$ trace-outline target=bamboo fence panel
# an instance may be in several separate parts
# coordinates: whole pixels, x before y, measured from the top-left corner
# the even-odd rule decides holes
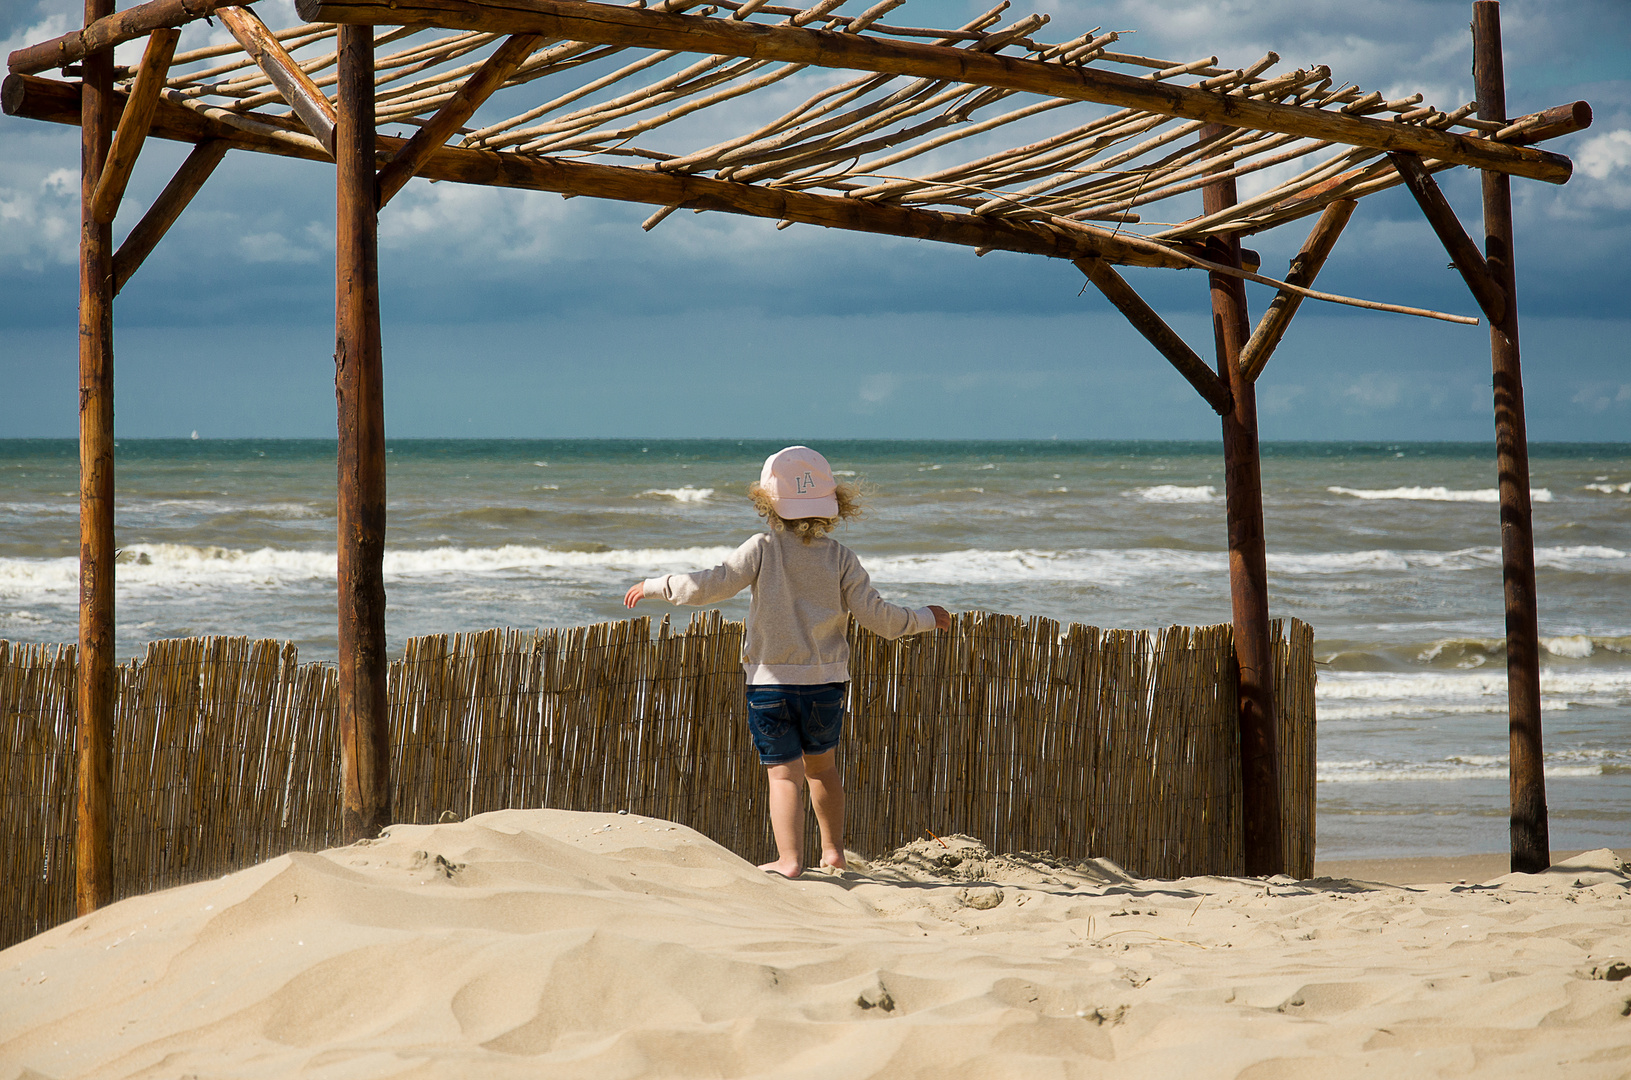
[[[854,627],[845,742],[839,758],[846,788],[848,848],[878,854],[925,834],[968,833],[999,851],[1047,851],[1064,858],[1109,857],[1138,875],[1241,874],[1241,790],[1232,631],[1228,625],[1127,632],[974,611],[956,617],[953,632],[888,641]],[[773,854],[764,781],[747,732],[741,660],[744,627],[714,611],[694,613],[683,633],[640,619],[566,629],[488,631],[412,638],[388,675],[393,821],[429,824],[512,806],[627,812],[685,823],[753,861]],[[113,789],[116,893],[120,898],[238,869],[287,851],[332,846],[341,835],[336,671],[325,664],[300,665],[292,644],[240,638],[158,640],[118,672]],[[0,882],[0,947],[73,916],[75,649],[0,643],[0,825],[8,839]],[[1315,734],[1313,632],[1304,622],[1276,620],[1272,626],[1287,872],[1307,878],[1314,854]],[[820,848],[810,814],[805,847],[813,860]]]
[[[325,665],[299,665],[293,645],[239,637],[152,641],[143,657],[118,667],[112,792],[115,896],[123,898],[242,868],[288,850],[328,846],[339,836],[337,674]],[[74,916],[72,857],[76,779],[75,651],[72,646],[26,646],[0,641],[0,826],[7,838],[0,890],[0,947]]]
[[[75,774],[72,752],[77,715],[75,679],[77,650],[71,645],[23,645],[0,641],[0,821],[5,834],[5,868],[0,880],[0,948],[74,917],[72,859],[73,855]]]

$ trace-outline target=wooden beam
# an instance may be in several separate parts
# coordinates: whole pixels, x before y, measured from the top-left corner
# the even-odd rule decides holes
[[[1282,289],[1277,292],[1240,354],[1239,361],[1245,381],[1254,384],[1281,341],[1303,299],[1302,294]],[[1289,283],[1306,288],[1312,285],[1357,205],[1355,200],[1338,200],[1326,208],[1295,258],[1285,279]]]
[[[1314,108],[1257,101],[1225,93],[1145,79],[1098,68],[1045,62],[958,48],[790,26],[677,14],[574,0],[297,0],[298,15],[307,21],[395,25],[419,24],[493,33],[532,33],[584,42],[732,56],[948,80],[1102,104],[1384,150],[1405,149],[1426,156],[1561,184],[1568,179],[1573,165],[1560,155],[1411,124],[1397,123]]]
[[[1420,159],[1413,154],[1394,152],[1389,157],[1472,293],[1492,325],[1500,323],[1506,307],[1506,294],[1491,275],[1484,258],[1459,221],[1453,209]]]
[[[431,154],[448,140],[527,58],[544,39],[537,34],[522,34],[509,37],[413,137],[400,149],[378,175],[379,204],[382,208],[418,171]]]
[[[1586,101],[1575,101],[1530,114],[1513,121],[1503,129],[1504,134],[1497,134],[1501,141],[1517,145],[1532,145],[1589,128],[1593,122],[1592,107]]]
[[[1218,414],[1227,414],[1232,407],[1229,389],[1150,306],[1140,297],[1110,265],[1099,259],[1081,259],[1074,263],[1100,291],[1200,394]]]
[[[118,109],[113,90],[113,58],[110,50],[86,58],[83,71],[80,265],[78,327],[79,357],[79,606],[77,668],[77,773],[75,855],[75,894],[78,914],[86,914],[114,900],[111,828],[114,715],[116,695],[115,602],[113,333],[111,275],[111,227],[91,212],[97,184],[105,166]],[[92,24],[112,10],[114,0],[85,0],[85,23]]]
[[[1247,875],[1264,876],[1282,873],[1285,865],[1281,807],[1273,653],[1271,649],[1260,455],[1254,385],[1245,380],[1239,358],[1248,330],[1245,288],[1240,278],[1213,272],[1209,274],[1219,378],[1231,388],[1232,408],[1222,419],[1231,597],[1238,678],[1238,715],[1241,761],[1244,870]],[[1203,188],[1203,211],[1209,215],[1223,212],[1236,203],[1236,184],[1232,178],[1217,181]],[[1214,260],[1225,265],[1239,265],[1239,237],[1229,236],[1214,239]],[[1221,132],[1210,124],[1199,133],[1203,141]]]
[[[8,58],[9,72],[31,74],[67,65],[127,41],[142,37],[161,27],[178,27],[208,15],[226,4],[249,4],[256,0],[150,0],[146,3],[100,18],[84,27],[45,42],[13,51]]]
[[[98,180],[92,203],[92,214],[98,222],[112,223],[151,123],[153,113],[180,36],[180,31],[172,28],[160,28],[152,32],[136,74],[131,92],[120,116],[107,161]]]
[[[197,144],[154,203],[126,238],[113,258],[113,293],[117,295],[171,227],[226,154],[230,146],[226,140],[213,139]]]
[[[217,9],[216,15],[276,88],[307,128],[332,155],[334,146],[336,114],[333,106],[311,78],[295,61],[255,14],[246,7],[228,6]]]
[[[434,180],[545,191],[653,205],[712,210],[810,225],[1066,259],[1099,258],[1115,264],[1183,269],[1192,264],[1164,245],[1087,226],[1061,230],[1008,219],[903,207],[882,203],[639,169],[442,146],[423,162],[418,174]],[[329,160],[315,145],[281,141],[244,131],[161,98],[151,131],[154,136],[190,142],[219,138],[236,148],[318,161]],[[15,74],[4,81],[3,97],[6,114],[64,123],[78,123],[79,84]],[[394,155],[407,141],[378,135],[377,147]],[[278,122],[276,117],[258,117],[268,123]]]
[[[387,667],[383,567],[386,515],[384,418],[378,281],[373,27],[347,25],[340,30],[338,46],[338,121],[335,148],[337,187],[336,252],[336,390],[338,421],[338,484],[339,702],[343,788],[342,836],[347,843],[376,836],[389,823],[390,799],[386,683]]]
[[[1551,865],[1543,761],[1537,601],[1534,563],[1532,510],[1513,260],[1513,233],[1509,177],[1485,171],[1482,180],[1486,264],[1506,298],[1506,311],[1490,330],[1508,667],[1510,839],[1512,872],[1539,873]],[[1480,119],[1504,122],[1506,106],[1499,6],[1494,0],[1478,0],[1473,5],[1473,72]]]

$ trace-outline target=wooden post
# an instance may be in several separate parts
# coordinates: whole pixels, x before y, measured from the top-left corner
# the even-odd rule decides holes
[[[1230,387],[1233,409],[1222,417],[1230,576],[1235,648],[1239,672],[1239,705],[1245,873],[1254,876],[1278,875],[1284,867],[1275,718],[1274,666],[1270,647],[1265,538],[1254,383],[1246,379],[1238,360],[1250,334],[1243,282],[1238,278],[1213,272],[1209,274],[1219,377]],[[1203,190],[1205,215],[1220,213],[1237,202],[1233,178],[1208,184]],[[1213,261],[1238,267],[1240,263],[1239,237],[1231,236],[1215,241]],[[1211,139],[1227,129],[1210,124],[1199,133],[1203,140]]]
[[[1509,705],[1511,871],[1538,873],[1551,865],[1543,767],[1538,653],[1539,649],[1530,482],[1520,360],[1509,176],[1485,171],[1482,180],[1486,267],[1505,296],[1504,316],[1490,328],[1506,625]],[[1478,0],[1473,5],[1474,80],[1480,119],[1505,121],[1506,110],[1499,8],[1497,0]]]
[[[113,58],[111,49],[86,56],[83,61],[79,343],[80,494],[80,575],[77,671],[77,786],[75,852],[76,911],[83,916],[113,900],[111,828],[112,746],[115,697],[115,622],[114,451],[111,225],[97,220],[94,210],[95,193],[109,154],[117,107],[113,91]],[[113,12],[113,0],[84,0],[87,26]]]
[[[343,833],[346,843],[376,836],[388,822],[389,796],[383,565],[385,526],[385,453],[377,263],[373,35],[371,26],[341,26],[338,47],[338,118],[335,141],[337,183],[336,272],[336,389],[338,420],[338,559],[341,756],[344,790]]]

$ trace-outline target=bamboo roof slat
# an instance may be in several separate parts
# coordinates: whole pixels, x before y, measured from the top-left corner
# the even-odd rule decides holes
[[[1176,60],[1113,50],[1126,34],[1095,27],[1046,42],[1047,14],[1009,11],[1006,0],[957,27],[940,29],[887,21],[905,0],[784,6],[750,0],[662,0],[618,5],[577,0],[299,0],[295,25],[265,29],[248,4],[209,0],[153,0],[11,55],[6,111],[62,123],[78,123],[77,83],[37,74],[163,27],[183,26],[230,5],[238,36],[261,50],[262,65],[232,43],[175,53],[155,110],[151,136],[327,161],[324,119],[333,110],[336,22],[376,24],[375,81],[381,164],[405,152],[387,186],[391,192],[412,176],[646,203],[648,229],[679,209],[716,210],[805,224],[1116,264],[1212,269],[1202,250],[1210,237],[1268,230],[1401,183],[1387,152],[1415,153],[1426,174],[1465,165],[1562,183],[1569,161],[1532,145],[1590,125],[1590,107],[1572,102],[1510,121],[1477,120],[1470,105],[1444,110],[1415,92],[1394,97],[1342,81],[1317,63],[1274,75],[1275,53],[1236,67],[1219,55]],[[1214,215],[1199,212],[1199,193],[1208,183],[1270,176],[1264,187]],[[1424,313],[1406,305],[1336,299],[1382,310]],[[1208,122],[1233,126],[1206,141],[1193,138]],[[514,34],[534,35],[530,48],[502,44]],[[122,94],[128,95],[135,71],[120,68]],[[1117,222],[1113,232],[1086,223]]]

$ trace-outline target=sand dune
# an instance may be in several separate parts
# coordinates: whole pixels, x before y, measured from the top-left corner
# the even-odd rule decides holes
[[[1483,886],[1386,886],[1346,880],[1131,879],[1112,865],[994,856],[967,838],[920,842],[848,874],[774,880],[690,829],[640,817],[538,810],[489,813],[459,824],[396,827],[375,843],[281,857],[229,877],[128,900],[0,953],[0,1077],[695,1077],[1343,1077],[1348,1076],[1627,1077],[1631,1066],[1631,883],[1610,851],[1588,853],[1537,877],[1501,877]]]

